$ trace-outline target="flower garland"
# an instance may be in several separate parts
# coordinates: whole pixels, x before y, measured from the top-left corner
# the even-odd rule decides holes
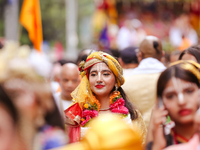
[[[99,102],[96,98],[97,97],[93,96],[93,100],[94,102],[93,104],[86,102],[83,107],[84,107],[83,110],[82,114],[81,123],[82,126],[86,126],[87,123],[93,118],[97,116],[98,116],[99,110],[100,110],[100,106],[101,106]],[[114,113],[117,113],[125,115],[125,116],[128,115],[129,111],[128,110],[125,106],[125,101],[120,94],[119,90],[118,92],[116,92],[114,91],[112,95],[110,97],[110,103],[109,110]]]

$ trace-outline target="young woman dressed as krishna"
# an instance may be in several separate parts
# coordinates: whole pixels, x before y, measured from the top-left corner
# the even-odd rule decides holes
[[[86,62],[80,62],[80,68],[82,79],[79,85],[72,93],[73,100],[74,104],[65,111],[67,128],[67,132],[70,139],[70,143],[76,142],[80,140],[84,135],[86,131],[90,126],[90,121],[97,116],[102,113],[112,113],[119,114],[123,120],[131,126],[136,125],[141,129],[140,134],[141,132],[141,138],[144,144],[146,133],[146,128],[144,124],[143,120],[139,111],[133,108],[131,104],[128,100],[125,93],[121,87],[125,81],[123,75],[122,67],[119,64],[117,60],[110,55],[106,53],[102,52],[94,52],[88,56]]]

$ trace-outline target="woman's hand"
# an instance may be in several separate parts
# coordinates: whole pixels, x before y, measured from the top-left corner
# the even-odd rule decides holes
[[[159,107],[161,108],[155,108],[152,112],[152,119],[153,127],[152,125],[153,137],[153,143],[152,150],[161,150],[166,147],[166,141],[164,137],[163,126],[164,123],[166,123],[167,119],[166,117],[168,113],[167,109],[166,111],[164,106]]]

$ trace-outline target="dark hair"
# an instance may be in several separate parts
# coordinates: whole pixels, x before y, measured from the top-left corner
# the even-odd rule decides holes
[[[172,77],[173,76],[177,78],[179,78],[185,81],[191,82],[196,84],[199,88],[200,86],[200,84],[196,76],[191,72],[180,67],[181,64],[177,64],[177,65],[172,66],[167,69],[163,72],[161,74],[158,80],[157,85],[157,95],[158,97],[162,97],[163,92],[168,82]],[[174,71],[174,76],[173,74]]]
[[[64,130],[65,130],[64,121],[62,118],[58,108],[55,102],[53,95],[51,96],[53,103],[54,107],[55,106],[53,110],[49,112],[47,112],[47,114],[45,116],[45,120],[47,124],[55,127],[59,127]]]
[[[189,54],[193,55],[196,59],[199,64],[200,62],[200,46],[196,45],[198,46],[192,46],[187,49],[186,49],[183,51],[182,52],[179,57],[179,60],[181,60],[183,56],[183,55],[188,54]]]
[[[53,64],[59,63],[61,66],[65,65],[67,63],[71,63],[75,64],[75,62],[68,60],[64,59],[60,59],[60,60],[54,62]]]
[[[158,48],[159,46],[159,45],[158,41],[153,41],[153,46],[156,51],[157,54],[159,55],[161,53]]]
[[[131,120],[134,120],[138,118],[138,114],[134,107],[128,99],[123,89],[121,88],[123,87],[119,87],[118,90],[125,101],[125,107],[128,109],[131,116]],[[115,89],[115,87],[114,87],[111,92],[113,92]]]
[[[12,101],[9,97],[8,95],[3,88],[1,84],[0,85],[0,104],[3,104],[6,108],[10,114],[15,124],[16,122],[17,124],[18,118],[18,113],[16,108],[12,102]]]
[[[92,48],[91,50],[89,49],[85,49],[80,52],[79,53],[78,57],[76,61],[76,63],[78,66],[81,61],[86,61],[87,58],[90,53],[91,51],[92,53]]]
[[[135,63],[138,64],[137,54],[136,51],[138,48],[136,47],[128,47],[124,49],[125,50],[120,51],[120,56],[122,60],[125,64]]]

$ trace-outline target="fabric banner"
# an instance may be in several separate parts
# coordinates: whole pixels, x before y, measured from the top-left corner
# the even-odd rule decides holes
[[[29,37],[33,44],[35,49],[41,52],[41,45],[43,40],[42,29],[41,14],[40,9],[40,5],[39,0],[24,0],[22,7],[20,16],[20,20],[19,20],[21,24],[25,27],[29,34]]]

